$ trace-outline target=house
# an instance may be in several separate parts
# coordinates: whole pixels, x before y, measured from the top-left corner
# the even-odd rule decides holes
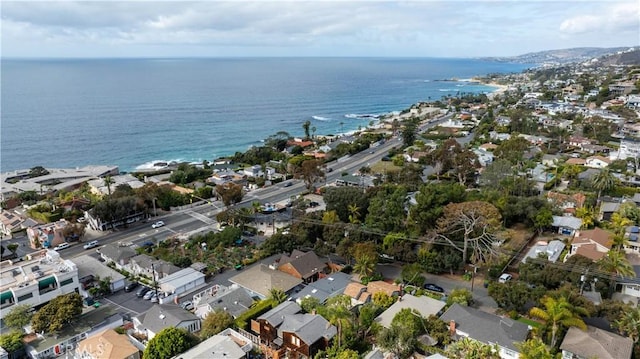
[[[282,255],[278,262],[278,270],[284,272],[297,278],[302,279],[306,284],[317,280],[320,274],[325,272],[327,268],[327,264],[323,261],[319,259],[313,251],[303,252],[296,249],[292,252],[290,256]]]
[[[29,305],[33,307],[38,307],[61,295],[73,293],[79,290],[78,268],[72,261],[62,259],[57,251],[50,250],[42,250],[28,255],[26,261],[3,261],[0,271],[0,320],[16,305]]]
[[[278,338],[283,342],[282,346],[287,350],[287,358],[296,359],[313,358],[320,351],[329,347],[337,333],[337,328],[320,315],[314,314],[293,314],[291,315],[286,315],[283,322],[278,329]]]
[[[618,211],[621,205],[622,200],[613,200],[615,201],[604,199],[606,200],[602,200],[599,211],[599,220],[609,221],[614,213]]]
[[[90,307],[84,310],[80,317],[70,323],[61,331],[55,334],[33,335],[24,339],[26,352],[29,357],[34,359],[38,359],[58,357],[63,355],[67,356],[74,353],[74,348],[82,341],[106,330],[111,330],[121,326],[125,323],[122,315],[115,312],[113,308],[108,306],[102,306],[98,308]]]
[[[27,234],[30,244],[33,249],[46,248],[52,248],[58,245],[66,242],[64,234],[64,229],[68,224],[67,220],[62,219],[52,223],[27,228]]]
[[[249,308],[254,302],[245,289],[235,285],[229,287],[219,288],[214,295],[209,295],[198,300],[193,299],[196,306],[195,314],[199,317],[203,319],[211,312],[218,310],[222,310],[228,313],[235,318],[236,318],[249,309]]]
[[[270,236],[276,233],[280,229],[286,228],[290,226],[292,222],[292,212],[287,210],[282,211],[271,211],[267,213],[256,213],[250,216],[251,221],[246,225],[255,228],[258,233],[262,233],[266,236]]]
[[[245,175],[248,177],[254,177],[254,178],[263,176],[262,166],[260,165],[255,165],[244,168],[241,173]]]
[[[351,305],[354,306],[361,304],[367,303],[367,302],[371,301],[371,293],[367,293],[367,286],[360,283],[352,282],[345,287],[343,294],[349,296],[351,299]]]
[[[228,328],[221,332],[201,342],[196,346],[183,353],[176,355],[177,359],[199,359],[203,358],[212,359],[241,359],[246,358],[248,353],[253,349],[253,343],[239,333],[232,329]]]
[[[26,219],[22,217],[17,213],[12,211],[4,210],[4,209],[0,211],[0,233],[6,237],[11,237],[13,233],[38,225],[39,224],[31,219]]]
[[[591,154],[601,153],[604,154],[608,154],[612,151],[610,147],[594,144],[586,144],[582,146],[582,151]]]
[[[270,268],[267,265],[261,264],[247,269],[228,279],[230,282],[244,288],[248,291],[250,296],[257,296],[263,299],[268,297],[271,289],[279,289],[287,293],[291,292],[294,288],[300,285],[304,281],[286,273]]]
[[[398,300],[376,318],[373,320],[386,328],[390,328],[393,318],[403,309],[410,309],[416,311],[422,318],[427,318],[431,315],[440,315],[442,310],[446,304],[445,302],[426,296],[417,297],[410,294],[404,294],[403,296],[398,298]]]
[[[90,192],[99,196],[107,195],[115,191],[117,187],[122,185],[131,187],[133,189],[141,188],[145,185],[137,178],[130,174],[122,174],[120,175],[110,176],[111,183],[107,186],[105,179],[101,178],[94,179],[87,181],[89,188]]]
[[[586,160],[582,158],[570,158],[564,163],[567,165],[574,165],[583,166],[586,164]]]
[[[515,343],[526,341],[529,330],[526,324],[507,318],[488,313],[469,307],[460,305],[455,302],[440,318],[449,324],[450,332],[454,340],[465,337],[487,344],[496,344],[499,348],[499,354],[502,359],[513,359],[518,358],[519,354]]]
[[[543,241],[539,241],[530,249],[522,260],[523,264],[527,262],[528,258],[538,259],[542,253],[550,262],[556,262],[559,258],[561,254],[565,247],[565,244],[561,241],[557,240],[553,240],[549,242]]]
[[[480,148],[471,150],[473,151],[473,152],[477,157],[479,163],[482,167],[486,167],[494,161],[494,157],[493,153],[480,147]]]
[[[89,255],[85,255],[81,256],[75,257],[70,260],[75,264],[78,269],[78,275],[80,279],[91,275],[101,278],[110,278],[110,291],[115,292],[125,288],[125,277],[120,273],[102,263],[95,258]]]
[[[127,266],[128,271],[137,275],[144,275],[150,278],[154,278],[158,280],[168,276],[176,272],[180,271],[180,268],[170,263],[160,259],[155,259],[155,258],[145,254],[141,254],[130,258],[129,264]]]
[[[137,256],[137,253],[131,248],[127,246],[121,246],[115,243],[109,243],[98,249],[101,258],[107,263],[112,262],[115,264],[116,268],[121,270],[126,268],[133,257]]]
[[[583,207],[586,200],[586,196],[582,193],[576,193],[570,195],[552,191],[546,193],[547,200],[556,208],[562,210],[562,212],[571,214],[575,213],[576,209]]]
[[[345,175],[336,179],[335,182],[336,186],[364,187],[372,187],[374,186],[372,177],[368,176]]]
[[[188,267],[170,274],[158,280],[157,283],[160,290],[167,294],[180,295],[204,284],[205,282],[205,275],[202,273],[192,268]]]
[[[605,168],[611,163],[611,159],[601,156],[598,155],[594,156],[586,157],[585,166],[593,168]]]
[[[109,329],[92,336],[79,342],[75,352],[76,357],[80,359],[102,359],[106,358],[113,359],[141,359],[140,351],[129,341],[127,335],[119,334],[113,330]]]
[[[608,359],[630,359],[633,352],[633,339],[625,337],[591,326],[587,326],[586,332],[576,327],[570,327],[565,336],[560,346],[563,359],[585,359],[589,358]]]
[[[570,216],[553,216],[553,222],[551,226],[558,229],[556,233],[564,235],[573,236],[576,231],[580,229],[582,225],[582,219],[576,217]]]
[[[169,327],[182,328],[191,333],[199,332],[201,325],[200,318],[178,306],[174,305],[155,304],[147,311],[133,318],[134,328],[136,332],[147,335],[147,338],[150,340],[163,329]]]
[[[611,248],[612,245],[611,234],[608,232],[599,228],[591,230],[577,231],[575,236],[572,241],[567,255],[565,260],[572,256],[577,254],[596,261],[605,256]]]
[[[595,142],[594,141],[588,138],[583,137],[574,135],[569,137],[568,142],[569,145],[575,147],[582,148],[583,145],[589,144],[593,144]]]
[[[269,357],[279,358],[286,354],[287,358],[304,358],[314,357],[317,352],[326,348],[330,345],[333,338],[337,333],[337,329],[321,316],[314,314],[301,314],[301,307],[293,301],[285,301],[276,307],[251,322],[251,330],[259,336],[261,342],[266,343],[260,348],[269,353]]]
[[[341,272],[335,272],[314,282],[310,283],[303,289],[294,294],[290,297],[300,303],[304,298],[311,297],[316,298],[320,303],[324,303],[329,298],[342,294],[351,280],[351,275]]]
[[[544,154],[542,157],[542,165],[546,166],[547,167],[556,167],[559,161],[560,156],[556,155]]]
[[[372,296],[379,292],[382,292],[386,294],[391,297],[398,296],[401,294],[401,288],[399,285],[388,283],[384,281],[372,281],[367,284],[367,292],[371,293]]]

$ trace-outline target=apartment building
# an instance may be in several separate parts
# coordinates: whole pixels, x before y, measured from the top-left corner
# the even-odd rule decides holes
[[[27,260],[16,262],[8,261],[2,262],[0,273],[0,321],[16,304],[27,304],[35,307],[46,303],[58,296],[79,291],[78,270],[76,266],[72,261],[62,259],[57,251],[49,250],[43,250],[29,255]]]

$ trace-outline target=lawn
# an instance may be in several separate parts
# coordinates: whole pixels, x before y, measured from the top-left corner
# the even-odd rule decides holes
[[[371,166],[371,172],[374,173],[379,173],[383,174],[389,172],[396,172],[401,170],[401,167],[397,166],[394,165],[393,162],[389,161],[379,161]]]
[[[520,322],[528,325],[535,328],[540,328],[543,324],[537,321],[522,317],[521,317],[516,320]]]

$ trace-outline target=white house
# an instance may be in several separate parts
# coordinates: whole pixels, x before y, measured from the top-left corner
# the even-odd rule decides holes
[[[591,156],[586,159],[586,161],[585,166],[593,168],[605,168],[610,164],[611,160],[605,157],[601,156]]]

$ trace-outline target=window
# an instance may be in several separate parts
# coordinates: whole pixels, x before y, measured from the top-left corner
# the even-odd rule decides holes
[[[300,340],[299,338],[295,336],[291,336],[291,344],[292,344],[299,347],[300,345]]]
[[[60,282],[60,286],[63,286],[73,283],[73,278],[69,278],[69,279],[64,280]]]
[[[20,296],[16,299],[18,299],[18,302],[20,302],[24,301],[33,297],[33,293],[27,293],[27,294]]]

